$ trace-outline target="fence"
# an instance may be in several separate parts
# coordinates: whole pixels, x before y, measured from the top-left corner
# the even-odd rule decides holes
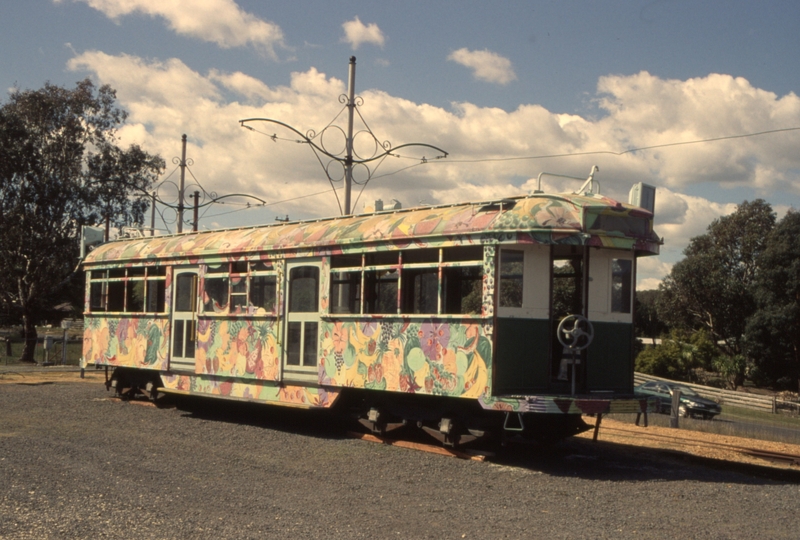
[[[637,385],[654,380],[678,384],[693,389],[703,396],[713,399],[721,403],[751,409],[774,413],[786,411],[790,411],[795,414],[800,413],[800,403],[781,399],[774,396],[760,396],[689,383],[661,378],[636,372],[633,379]]]

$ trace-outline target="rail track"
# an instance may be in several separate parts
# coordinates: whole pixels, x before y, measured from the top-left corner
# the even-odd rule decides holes
[[[672,444],[685,447],[694,446],[702,446],[718,450],[728,450],[737,452],[741,454],[766,460],[786,464],[800,466],[800,455],[773,451],[731,444],[705,441],[674,435],[669,436],[614,427],[608,427],[604,426],[602,430],[612,432],[629,434],[639,439],[645,438],[668,441]]]
[[[700,446],[718,450],[727,450],[764,460],[800,467],[800,454],[794,454],[730,444],[707,441],[703,441],[693,438],[676,435],[665,435],[603,425],[602,432],[609,432],[629,436],[638,440],[645,439],[664,441],[679,447],[695,447]],[[495,453],[491,451],[478,449],[450,448],[432,444],[427,444],[412,440],[398,439],[377,436],[373,434],[350,431],[346,431],[347,436],[365,441],[372,442],[451,457],[476,461],[483,461],[495,457]],[[129,403],[134,405],[156,407],[155,403],[147,399],[124,399],[111,396],[103,400]],[[599,429],[594,429],[592,439],[597,441]],[[601,427],[597,424],[595,428]]]

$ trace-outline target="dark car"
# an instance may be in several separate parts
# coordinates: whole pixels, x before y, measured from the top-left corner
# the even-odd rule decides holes
[[[645,397],[654,396],[659,398],[657,411],[666,414],[670,414],[672,400],[671,391],[676,388],[680,390],[680,397],[679,414],[684,417],[697,417],[705,419],[712,419],[722,411],[719,404],[709,399],[702,397],[689,387],[678,384],[658,381],[650,381],[639,386],[634,389],[635,394]]]

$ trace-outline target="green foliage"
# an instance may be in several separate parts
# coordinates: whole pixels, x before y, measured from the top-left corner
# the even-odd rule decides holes
[[[635,363],[635,369],[640,372],[670,379],[688,381],[692,380],[694,370],[698,368],[710,369],[716,360],[717,350],[705,331],[701,330],[690,333],[674,329],[667,338],[663,338],[660,345],[647,347],[638,354]]]
[[[718,219],[711,223],[706,234],[693,238],[684,252],[686,257],[674,266],[669,276],[662,282],[657,307],[659,317],[671,327],[689,330],[704,329],[722,356],[733,359],[744,354],[743,339],[748,318],[757,310],[754,294],[754,283],[759,271],[759,257],[765,248],[768,234],[775,226],[776,217],[769,204],[760,199],[752,202],[743,202],[733,214]],[[740,370],[737,374],[728,376],[735,381],[744,381],[746,364],[731,360],[726,366]]]
[[[644,291],[636,291],[635,298],[635,317],[634,324],[637,337],[646,338],[655,338],[668,332],[668,328],[659,316],[657,310],[657,301],[660,294],[658,290],[646,290]]]
[[[35,325],[46,307],[62,294],[64,286],[74,274],[78,256],[80,226],[98,224],[107,216],[116,227],[143,221],[147,204],[147,191],[164,167],[163,159],[148,154],[135,145],[125,150],[117,146],[116,129],[125,122],[126,113],[115,105],[115,93],[108,85],[97,89],[88,79],[78,83],[73,90],[47,84],[40,90],[12,91],[7,102],[0,105],[0,300],[6,309],[13,309],[21,314],[29,341],[36,336]],[[31,361],[32,349],[22,355]]]
[[[746,330],[747,349],[755,364],[754,375],[760,383],[772,386],[786,386],[797,390],[800,373],[800,213],[790,211],[778,224],[767,238],[766,246],[759,259],[759,272],[755,281],[754,293],[757,309],[748,322]]]
[[[721,356],[714,360],[714,369],[722,376],[728,389],[734,390],[743,384],[745,375],[747,368],[747,363],[746,358],[742,355],[736,355],[732,356]]]

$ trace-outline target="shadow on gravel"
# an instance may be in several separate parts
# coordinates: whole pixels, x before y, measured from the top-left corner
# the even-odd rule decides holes
[[[552,446],[526,445],[493,446],[489,462],[497,465],[517,468],[553,476],[620,482],[641,482],[655,480],[692,480],[706,482],[756,485],[765,483],[800,484],[800,471],[750,465],[699,457],[679,451],[645,448],[572,437]],[[335,440],[347,438],[347,430],[364,431],[357,422],[331,410],[310,410],[275,407],[257,404],[180,396],[164,396],[161,406],[175,406],[188,418],[247,425],[310,437]],[[416,430],[397,437],[427,444],[434,444],[432,439]],[[454,459],[433,455],[431,459]],[[417,452],[409,449],[396,449],[400,452]],[[474,450],[481,451],[481,446],[473,446]]]
[[[346,420],[328,409],[307,409],[271,406],[262,404],[185,396],[166,395],[159,399],[159,406],[176,406],[186,417],[199,419],[248,425],[298,434],[322,439],[337,438],[345,438],[347,429],[352,429],[354,423],[348,424]]]
[[[675,450],[636,447],[601,441],[593,442],[586,439],[572,438],[548,448],[539,447],[531,448],[511,447],[508,451],[498,455],[497,462],[505,465],[519,467],[555,476],[579,477],[585,479],[613,481],[690,480],[720,483],[747,484],[800,484],[800,470],[792,470],[740,463],[702,457]]]

